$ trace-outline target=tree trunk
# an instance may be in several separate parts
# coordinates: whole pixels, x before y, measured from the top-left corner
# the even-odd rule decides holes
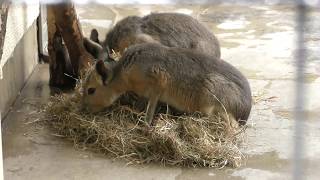
[[[73,87],[75,82],[71,80],[70,76],[77,78],[91,65],[94,61],[93,57],[87,52],[83,44],[83,37],[79,22],[77,18],[76,11],[72,3],[65,3],[61,4],[47,5],[48,33],[48,48],[50,59],[50,85],[60,87]],[[59,37],[63,36],[62,37],[65,45],[63,43],[59,45]],[[63,50],[67,48],[67,51]]]

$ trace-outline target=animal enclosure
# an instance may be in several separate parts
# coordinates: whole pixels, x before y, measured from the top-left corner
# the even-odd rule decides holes
[[[77,40],[72,39],[70,35],[63,34],[66,27],[50,24],[61,30],[60,34],[51,33],[51,35],[63,39],[57,47],[62,55],[53,50],[42,57],[52,57],[52,53],[64,58],[72,45],[82,53],[73,55],[89,60],[83,64],[90,69],[95,69],[96,59],[105,60],[105,64],[118,62],[131,44],[145,42],[174,44],[173,41],[159,38],[144,29],[137,32],[138,36],[120,41],[122,52],[103,43],[108,33],[122,20],[130,16],[146,17],[151,13],[177,13],[192,17],[212,33],[219,43],[221,59],[239,70],[248,81],[252,92],[252,108],[246,124],[238,127],[238,123],[230,123],[218,117],[208,117],[197,113],[191,114],[184,114],[164,103],[158,103],[154,116],[157,122],[153,129],[145,121],[148,98],[130,94],[116,101],[105,111],[98,113],[90,113],[83,110],[82,93],[97,92],[97,89],[83,88],[85,72],[75,73],[71,58],[69,64],[61,61],[65,66],[56,66],[62,77],[75,83],[79,79],[75,89],[67,90],[49,86],[49,64],[38,63],[38,43],[42,43],[45,50],[46,41],[37,40],[37,27],[45,32],[50,12],[43,11],[45,5],[33,7],[29,4],[22,6],[11,4],[8,13],[6,34],[18,40],[13,51],[7,51],[10,44],[4,41],[3,56],[12,55],[7,61],[1,58],[2,76],[0,83],[4,163],[4,179],[21,179],[27,177],[31,179],[103,179],[245,179],[313,179],[319,178],[319,107],[319,36],[319,1],[311,1],[302,6],[284,1],[274,4],[269,1],[227,3],[232,1],[210,3],[190,1],[188,5],[171,0],[168,4],[147,5],[141,4],[74,4],[74,24],[64,18],[60,19],[65,26],[72,24],[79,30]],[[13,14],[30,18],[26,23],[15,20],[16,24],[22,24],[24,31],[12,31]],[[204,43],[187,43],[190,47],[206,47]],[[42,27],[37,25],[36,19],[39,14],[43,20]],[[97,83],[103,84],[103,76],[97,76]],[[23,86],[20,96],[16,100],[16,95]],[[167,21],[168,26],[174,27],[174,23]],[[181,42],[180,38],[172,38],[168,32],[170,38]],[[65,37],[70,38],[70,42],[66,42]]]

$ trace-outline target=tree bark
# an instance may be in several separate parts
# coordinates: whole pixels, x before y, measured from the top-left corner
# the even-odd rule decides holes
[[[80,24],[77,18],[76,11],[72,3],[65,3],[61,4],[55,4],[47,6],[48,32],[48,48],[50,59],[50,85],[59,87],[63,87],[74,86],[70,81],[70,77],[65,74],[68,74],[75,78],[79,78],[80,75],[94,62],[94,58],[87,52],[83,44],[83,36]],[[62,46],[66,46],[69,59],[64,60],[60,57],[67,57],[60,54],[57,58],[57,48],[54,48],[55,39],[60,35],[62,36],[64,43]],[[71,66],[72,67],[68,68],[68,61],[70,61]]]

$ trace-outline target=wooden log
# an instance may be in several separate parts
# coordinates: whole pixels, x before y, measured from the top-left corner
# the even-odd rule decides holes
[[[70,78],[70,76],[77,78],[94,62],[94,58],[87,52],[83,44],[83,36],[80,24],[77,18],[76,11],[72,3],[64,3],[62,4],[55,4],[47,6],[48,34],[48,50],[50,58],[50,85],[58,87],[73,87],[75,84],[74,79]],[[58,46],[57,45],[57,37],[62,36],[64,43]],[[65,56],[67,52],[68,56]],[[67,50],[65,51],[65,46]]]
[[[61,34],[59,30],[56,26],[55,16],[52,8],[48,6],[47,9],[48,32],[48,42],[49,64],[49,74],[50,72],[49,85],[51,86],[65,89],[66,88],[72,88],[75,86],[76,82],[73,78],[69,77],[75,75],[73,72],[72,66],[67,66],[67,64],[70,64],[70,61],[67,49],[63,43]]]
[[[86,50],[83,43],[83,36],[81,28],[76,12],[74,5],[71,3],[64,3],[62,4],[57,4],[52,6],[54,13],[57,27],[58,27],[61,33],[65,43],[68,49],[73,70],[75,76],[78,77],[80,72],[90,66],[94,61],[94,59]]]

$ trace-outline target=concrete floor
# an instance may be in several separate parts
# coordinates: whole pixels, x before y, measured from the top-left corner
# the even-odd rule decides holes
[[[117,160],[113,161],[100,155],[83,150],[75,150],[71,143],[53,135],[44,127],[31,122],[40,120],[36,112],[39,108],[39,104],[46,104],[50,95],[50,90],[48,86],[48,65],[39,65],[25,87],[9,115],[3,121],[4,178],[9,180],[24,179],[40,180],[45,179],[93,179],[140,179],[162,179],[175,180],[198,179],[245,179],[250,180],[291,179],[293,158],[294,122],[293,117],[295,88],[294,37],[294,8],[285,6],[278,6],[274,7],[266,6],[207,6],[203,5],[187,6],[98,6],[92,5],[77,7],[84,31],[87,36],[94,26],[103,35],[114,22],[128,15],[143,15],[153,11],[174,11],[189,14],[197,18],[208,26],[217,36],[221,42],[223,59],[231,63],[241,70],[249,79],[256,101],[248,123],[247,136],[247,146],[242,149],[248,157],[243,166],[237,169],[193,169],[173,167],[163,167],[155,164],[149,165],[127,165],[123,162]],[[309,50],[306,74],[307,81],[304,85],[306,89],[306,101],[305,112],[308,116],[303,125],[305,132],[303,137],[305,141],[303,156],[304,179],[318,179],[320,175],[320,124],[319,120],[320,110],[320,60],[318,55],[320,50],[319,11],[313,10],[308,15],[306,41]]]

